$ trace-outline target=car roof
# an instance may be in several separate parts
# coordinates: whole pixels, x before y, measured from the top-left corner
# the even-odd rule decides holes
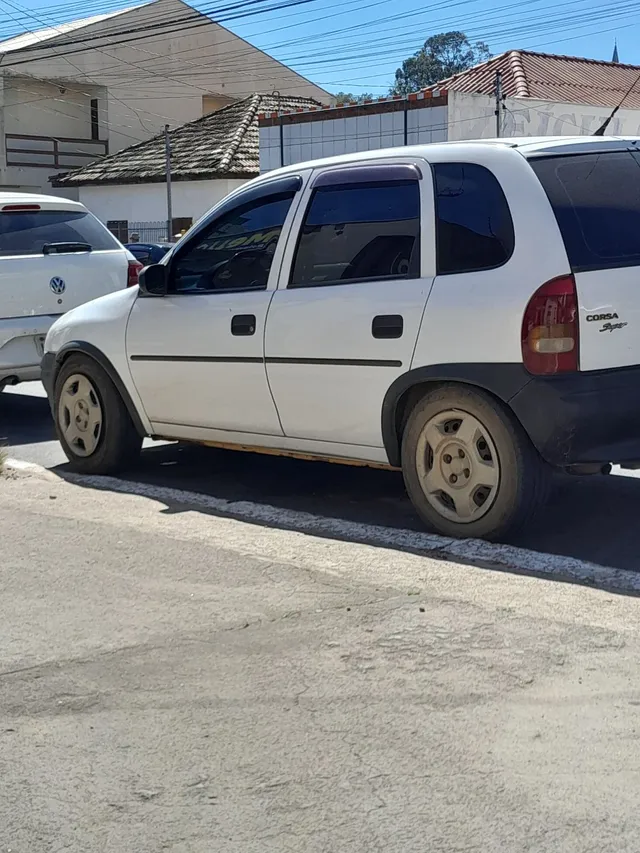
[[[560,136],[558,137],[519,137],[455,141],[369,150],[292,164],[266,173],[255,180],[261,181],[293,173],[306,168],[315,168],[333,165],[355,164],[387,157],[428,157],[434,150],[438,150],[440,160],[442,151],[446,150],[452,160],[462,156],[470,156],[473,150],[479,147],[502,148],[506,150],[516,150],[527,158],[542,154],[585,153],[592,151],[615,150],[624,150],[636,145],[640,152],[640,137]]]
[[[6,205],[21,204],[37,204],[46,209],[80,210],[85,211],[86,207],[80,202],[65,198],[44,194],[12,192],[1,191],[0,194],[0,208]]]

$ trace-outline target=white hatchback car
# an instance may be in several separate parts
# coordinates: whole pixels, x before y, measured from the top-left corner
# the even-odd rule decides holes
[[[0,192],[0,391],[5,385],[38,379],[46,334],[55,319],[66,311],[99,296],[137,284],[138,271],[143,267],[81,203],[45,195]]]
[[[106,474],[131,463],[145,435],[235,448],[402,469],[410,498],[428,527],[445,535],[499,538],[525,523],[543,500],[551,469],[594,474],[611,462],[640,466],[640,144],[640,140],[580,137],[463,142],[376,151],[292,166],[258,178],[228,197],[199,222],[162,263],[145,269],[138,288],[108,296],[72,311],[56,322],[47,337],[43,371],[61,444],[77,471]]]

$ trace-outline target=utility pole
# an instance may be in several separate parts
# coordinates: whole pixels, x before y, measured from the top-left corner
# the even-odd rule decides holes
[[[169,132],[169,125],[167,124],[164,129],[165,143],[166,169],[167,208],[167,241],[171,242],[173,238],[172,230],[172,223],[173,219],[172,212],[172,196],[171,173],[171,146]]]
[[[502,94],[502,80],[501,73],[498,71],[495,78],[495,105],[496,127],[496,137],[501,138],[501,132]]]

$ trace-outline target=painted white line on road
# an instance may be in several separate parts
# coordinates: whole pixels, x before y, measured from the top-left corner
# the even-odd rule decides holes
[[[465,563],[471,563],[515,569],[526,572],[565,578],[612,590],[640,591],[640,574],[633,571],[603,566],[575,558],[473,539],[458,540],[427,533],[356,522],[246,501],[232,501],[186,490],[100,476],[86,476],[68,473],[63,479],[89,487],[144,497],[170,505],[179,504],[189,508],[200,509],[247,522],[287,529],[300,533],[368,544],[379,547],[405,550],[439,556]],[[5,464],[8,469],[58,478],[51,472],[37,465],[11,459]]]

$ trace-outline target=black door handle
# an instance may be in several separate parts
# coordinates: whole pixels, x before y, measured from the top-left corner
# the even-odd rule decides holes
[[[372,325],[372,334],[374,338],[383,339],[396,339],[401,337],[403,333],[403,317],[400,315],[380,315],[373,318]]]
[[[256,319],[255,315],[236,315],[232,317],[231,324],[231,334],[237,336],[250,336],[256,333]]]

